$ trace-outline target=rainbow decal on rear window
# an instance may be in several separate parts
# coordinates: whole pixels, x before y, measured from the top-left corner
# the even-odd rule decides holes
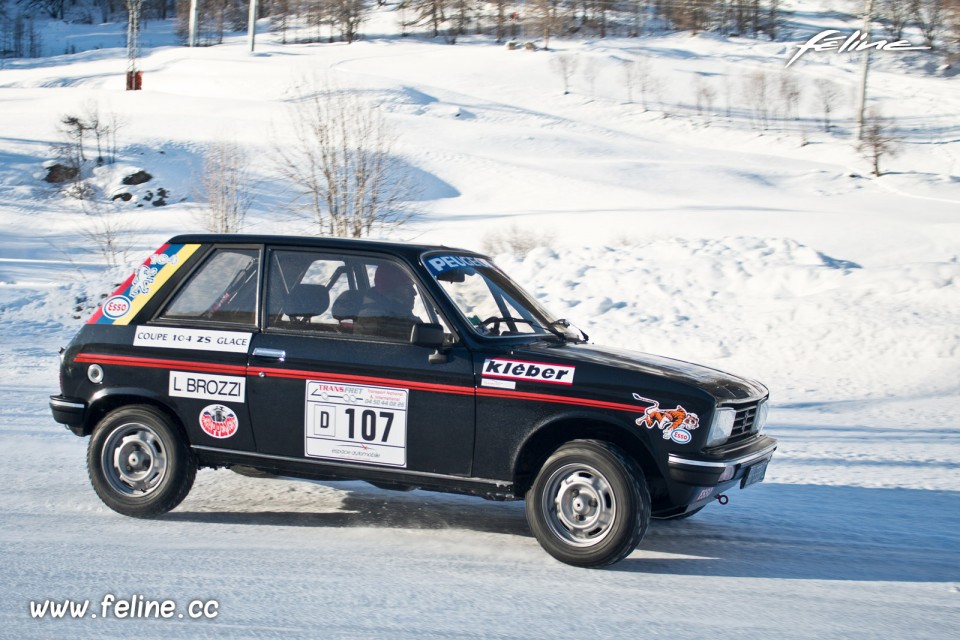
[[[166,282],[199,248],[200,244],[165,244],[144,261],[114,293],[106,299],[87,324],[104,324],[127,325],[153,296]]]

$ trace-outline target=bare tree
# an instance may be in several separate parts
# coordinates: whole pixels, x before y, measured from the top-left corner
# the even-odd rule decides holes
[[[699,116],[706,112],[708,116],[712,111],[717,95],[717,90],[700,75],[695,75],[693,81],[697,112]]]
[[[357,39],[360,26],[366,14],[366,0],[332,0],[329,5],[329,9],[333,22],[338,26],[341,37],[346,43],[351,43]]]
[[[549,49],[550,36],[557,31],[560,20],[558,13],[559,0],[533,0],[533,11],[540,21],[544,42],[543,49]]]
[[[639,37],[643,27],[644,21],[644,17],[647,7],[647,0],[630,0],[630,4],[632,9],[632,27],[629,35],[632,37]]]
[[[93,191],[85,179],[84,170],[86,159],[84,147],[84,137],[88,130],[87,123],[80,117],[70,114],[66,114],[60,117],[58,125],[62,141],[52,146],[63,178],[61,190],[65,195],[82,201],[92,196]]]
[[[628,102],[633,103],[633,93],[634,89],[638,89],[640,93],[641,104],[645,112],[647,108],[647,95],[652,79],[650,72],[650,64],[646,59],[641,57],[631,61],[626,61],[622,63],[621,69],[625,86],[627,90],[628,98]]]
[[[495,0],[496,10],[496,42],[501,43],[506,36],[506,31],[507,17],[506,10],[507,0]]]
[[[797,120],[800,118],[799,109],[800,100],[802,93],[800,84],[796,77],[787,69],[781,69],[779,77],[779,92],[784,108],[785,116]]]
[[[955,65],[960,63],[960,0],[948,0],[947,12],[946,31],[945,38],[948,51],[948,63]]]
[[[292,183],[299,195],[297,206],[312,213],[319,233],[344,237],[364,237],[375,231],[400,225],[410,218],[409,203],[414,194],[411,173],[392,153],[394,138],[381,111],[362,101],[356,94],[341,90],[329,84],[314,81],[300,86],[290,113],[293,137],[289,144],[277,145],[275,151],[279,173]]]
[[[768,74],[762,71],[755,71],[747,76],[744,82],[744,88],[746,97],[750,104],[755,121],[761,131],[766,130],[769,120],[769,113],[768,109],[770,94],[770,83]]]
[[[881,0],[877,4],[877,14],[881,19],[884,26],[884,31],[894,40],[899,40],[903,38],[904,31],[910,22],[911,6],[912,2],[901,0]]]
[[[638,71],[636,61],[620,60],[620,69],[623,81],[623,85],[626,90],[628,103],[633,103],[633,93],[638,81]]]
[[[910,0],[913,20],[924,36],[925,44],[934,47],[936,36],[943,30],[947,16],[947,4],[945,0]]]
[[[831,122],[830,117],[835,103],[841,95],[841,91],[839,85],[833,81],[825,78],[819,78],[814,81],[818,102],[823,114],[823,119],[824,131],[829,133],[831,129]]]
[[[569,95],[569,82],[578,67],[578,60],[573,54],[559,54],[551,58],[550,64],[555,73],[562,78],[564,90],[563,95]]]
[[[96,156],[94,160],[98,166],[115,162],[117,154],[117,134],[123,124],[115,113],[102,114],[96,102],[86,104],[82,115],[66,114],[60,116],[57,126],[62,140],[53,146],[61,179],[49,180],[55,182],[64,182],[62,190],[66,195],[81,200],[87,199],[93,195],[93,190],[86,181],[88,158],[86,147],[92,137],[96,148]]]
[[[84,201],[83,208],[86,217],[81,226],[81,235],[89,241],[99,252],[108,266],[113,267],[124,264],[128,261],[130,249],[138,242],[133,230],[133,226],[126,221],[118,211],[109,211],[102,202],[93,199]]]
[[[446,10],[448,0],[411,0],[402,4],[405,9],[409,3],[414,13],[414,17],[410,23],[412,25],[428,24],[434,37],[440,36],[441,28],[447,20]]]
[[[218,141],[208,146],[204,154],[201,182],[204,196],[209,206],[203,221],[208,231],[218,233],[238,233],[242,228],[245,217],[253,201],[251,189],[251,174],[249,157],[243,147],[233,141]]]
[[[592,98],[596,98],[595,88],[597,79],[600,72],[600,62],[596,59],[591,57],[585,59],[582,73],[590,88],[590,94]]]
[[[878,109],[874,108],[869,110],[865,119],[862,139],[858,146],[858,150],[866,156],[871,162],[873,176],[881,176],[880,163],[881,158],[885,156],[893,156],[898,153],[899,142],[895,134],[895,127],[892,119],[883,116]]]
[[[551,231],[538,227],[534,230],[513,224],[509,227],[489,232],[484,235],[482,241],[482,247],[484,251],[492,255],[509,254],[517,258],[523,258],[531,251],[539,247],[549,247],[554,243],[555,234]]]
[[[110,164],[116,162],[117,150],[117,134],[124,124],[115,112],[102,113],[98,102],[89,102],[84,107],[83,117],[78,119],[80,126],[92,135],[96,150],[96,156],[95,161],[97,165]]]

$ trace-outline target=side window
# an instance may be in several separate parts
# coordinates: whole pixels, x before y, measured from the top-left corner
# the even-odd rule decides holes
[[[311,252],[278,250],[271,252],[268,269],[267,320],[268,327],[315,331],[342,332],[342,328],[334,303],[342,292],[351,288],[350,268],[344,258]]]
[[[408,342],[414,324],[420,322],[437,322],[446,326],[433,304],[426,299],[408,270],[394,261],[370,257],[284,250],[275,250],[270,255],[268,274],[267,318],[270,328],[384,338]]]
[[[216,249],[180,289],[160,315],[161,320],[193,320],[250,325],[256,324],[257,292],[259,277],[259,251],[254,249]]]
[[[436,314],[430,312],[422,292],[409,272],[398,263],[387,260],[372,259],[365,262],[365,277],[370,286],[364,293],[363,301],[358,311],[354,327],[354,334],[373,336],[404,341],[409,340],[413,326],[418,323],[436,321]]]

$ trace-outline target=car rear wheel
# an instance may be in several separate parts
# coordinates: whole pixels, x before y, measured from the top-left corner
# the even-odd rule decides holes
[[[627,556],[642,539],[650,518],[650,500],[642,470],[617,447],[609,443],[590,440],[578,440],[563,445],[547,459],[526,496],[526,510],[528,523],[543,548],[555,558],[567,564],[584,567],[597,567],[615,563]]]
[[[107,414],[96,426],[88,446],[87,460],[88,472],[93,487],[103,502],[113,510],[128,516],[146,518],[157,516],[174,508],[185,498],[193,484],[197,468],[196,462],[178,426],[161,411],[149,406],[133,406],[119,409]]]

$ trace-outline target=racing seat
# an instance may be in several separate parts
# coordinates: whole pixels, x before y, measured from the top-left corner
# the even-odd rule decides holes
[[[312,318],[323,314],[327,309],[330,303],[329,292],[325,286],[318,284],[299,283],[289,293],[284,303],[283,311],[290,319],[292,325],[304,325],[309,324]]]
[[[331,314],[339,323],[340,329],[345,332],[352,332],[353,328],[353,324],[357,317],[364,300],[364,295],[361,291],[355,290],[348,290],[340,294],[334,302],[331,310]]]

